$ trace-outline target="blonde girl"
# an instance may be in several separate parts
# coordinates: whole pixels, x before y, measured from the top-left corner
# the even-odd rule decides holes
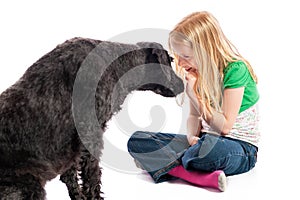
[[[192,13],[179,22],[169,34],[169,47],[175,58],[176,71],[186,82],[186,93],[189,98],[190,112],[187,122],[187,134],[181,134],[141,132],[135,132],[128,141],[128,149],[138,165],[149,172],[156,183],[176,178],[180,178],[196,185],[212,187],[224,191],[226,187],[226,176],[244,173],[253,168],[257,160],[259,136],[258,124],[259,120],[258,105],[259,96],[256,85],[257,78],[249,62],[241,56],[239,52],[224,34],[217,20],[211,13],[205,11]]]

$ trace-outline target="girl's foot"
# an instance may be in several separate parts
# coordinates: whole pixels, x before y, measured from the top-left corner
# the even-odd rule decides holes
[[[225,173],[221,170],[217,170],[212,172],[206,172],[188,171],[181,165],[169,170],[169,174],[175,177],[177,177],[193,184],[204,187],[210,187],[218,189],[222,192],[226,190],[226,188],[227,182]]]

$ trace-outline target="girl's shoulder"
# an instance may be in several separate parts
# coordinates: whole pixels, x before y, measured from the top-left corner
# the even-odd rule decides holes
[[[224,70],[223,75],[223,80],[224,88],[236,88],[240,87],[245,86],[252,80],[251,75],[245,62],[238,60],[228,64]]]
[[[227,65],[224,69],[223,71],[224,75],[229,73],[233,73],[238,72],[236,71],[243,72],[248,71],[247,65],[245,64],[246,63],[240,60],[235,60],[237,61],[229,62]]]

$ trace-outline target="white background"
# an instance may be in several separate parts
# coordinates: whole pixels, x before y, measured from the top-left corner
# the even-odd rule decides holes
[[[236,46],[242,55],[251,62],[259,78],[262,139],[260,145],[258,161],[256,168],[248,173],[228,178],[228,190],[222,194],[208,189],[195,187],[179,181],[168,183],[154,184],[148,176],[137,169],[130,173],[121,167],[109,166],[109,156],[119,157],[114,152],[104,151],[103,165],[103,189],[106,199],[110,200],[129,199],[196,199],[251,199],[260,198],[299,199],[297,182],[300,178],[298,170],[299,164],[298,146],[299,136],[299,94],[299,76],[297,72],[299,65],[299,49],[300,41],[299,20],[300,16],[297,1],[287,0],[283,1],[233,0],[200,0],[178,1],[159,0],[119,1],[115,0],[103,1],[55,1],[19,1],[12,0],[0,2],[0,91],[4,90],[20,78],[27,68],[43,55],[53,49],[56,45],[76,36],[106,40],[126,32],[138,29],[149,28],[170,30],[185,16],[195,11],[207,10],[214,14],[218,19],[226,35]],[[168,99],[146,92],[142,93],[136,92],[128,98],[128,108],[131,119],[136,126],[143,127],[148,126],[151,122],[150,110],[157,105],[166,113],[166,122],[160,131],[171,132],[178,132],[183,120],[181,108],[177,106],[174,99]],[[110,142],[120,151],[126,154],[126,142],[129,136],[118,126],[117,119],[110,122],[105,138]],[[69,199],[65,186],[56,179],[46,184],[47,196],[48,200]],[[127,162],[132,162],[128,156]]]

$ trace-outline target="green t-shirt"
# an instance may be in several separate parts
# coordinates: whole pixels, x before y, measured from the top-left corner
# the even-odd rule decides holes
[[[243,61],[235,61],[237,62],[232,62],[227,65],[223,72],[224,74],[223,85],[224,89],[229,88],[234,88],[245,87],[241,106],[239,112],[240,113],[254,105],[258,100],[259,99],[259,95],[256,84],[251,75],[246,65]]]

